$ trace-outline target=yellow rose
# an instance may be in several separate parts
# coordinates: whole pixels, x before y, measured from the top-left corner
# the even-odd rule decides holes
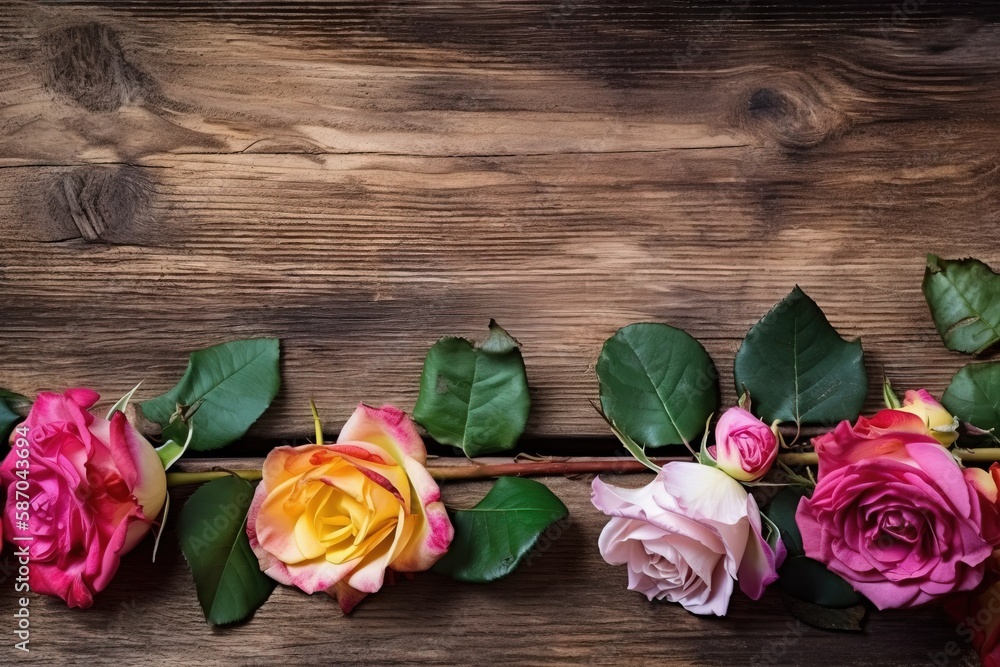
[[[898,410],[916,415],[922,419],[933,437],[946,447],[950,447],[958,439],[958,419],[954,417],[924,389],[906,391],[902,405]]]
[[[426,470],[426,449],[411,420],[401,411],[388,405],[377,409],[361,404],[342,430],[336,444],[276,448],[269,453],[263,465],[263,479],[258,486],[248,514],[247,530],[250,543],[264,573],[281,583],[296,586],[309,594],[323,590],[336,598],[345,614],[350,612],[361,599],[380,590],[387,572],[424,572],[446,553],[454,533],[437,485]]]

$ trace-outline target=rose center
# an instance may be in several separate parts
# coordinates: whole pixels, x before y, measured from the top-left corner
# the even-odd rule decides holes
[[[911,545],[916,543],[919,538],[920,530],[911,517],[907,516],[906,512],[896,509],[891,509],[882,513],[879,518],[876,539],[876,545],[881,549],[888,550],[896,546]]]

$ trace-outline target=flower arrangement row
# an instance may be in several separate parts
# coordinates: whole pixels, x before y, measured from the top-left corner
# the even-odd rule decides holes
[[[178,385],[163,395],[137,401],[138,386],[103,414],[94,414],[100,395],[82,387],[28,397],[0,389],[0,434],[10,445],[0,469],[3,539],[31,559],[25,588],[85,609],[112,580],[123,557],[151,533],[157,545],[170,507],[169,487],[199,483],[179,512],[175,528],[207,620],[221,626],[249,618],[279,584],[333,596],[345,614],[395,577],[433,570],[466,582],[490,582],[513,572],[547,527],[567,516],[567,508],[546,486],[526,477],[557,473],[650,471],[654,479],[640,488],[624,488],[593,478],[592,504],[609,518],[596,546],[608,564],[625,566],[628,587],[652,600],[676,603],[693,613],[723,616],[736,589],[757,600],[772,583],[784,590],[792,614],[817,627],[858,631],[869,609],[907,608],[941,601],[988,662],[1000,660],[1000,620],[980,613],[1000,589],[1000,467],[996,445],[1000,414],[1000,362],[976,362],[959,369],[939,402],[922,388],[897,395],[888,379],[882,380],[883,411],[861,416],[869,385],[861,340],[845,341],[810,297],[797,287],[750,329],[733,362],[738,405],[720,406],[717,368],[705,348],[685,331],[660,323],[628,324],[605,342],[596,366],[601,414],[634,461],[535,462],[441,467],[430,465],[421,432],[472,457],[514,449],[527,424],[531,398],[520,343],[493,321],[482,343],[447,336],[428,350],[412,417],[395,407],[360,404],[330,443],[313,405],[314,443],[272,448],[259,471],[170,472],[188,451],[238,450],[238,441],[269,406],[280,388],[278,339],[238,340],[194,352]],[[946,260],[930,255],[922,287],[936,327],[947,349],[980,356],[1000,341],[1000,278],[979,260]],[[449,508],[442,503],[439,482],[497,477],[486,496],[472,508]],[[690,457],[656,457],[653,450],[676,452],[682,446]],[[810,425],[825,431],[808,441],[801,430]]]

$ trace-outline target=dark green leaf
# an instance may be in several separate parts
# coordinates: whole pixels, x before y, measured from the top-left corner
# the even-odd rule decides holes
[[[450,510],[455,536],[448,552],[434,567],[434,571],[451,576],[459,581],[481,583],[496,580],[511,573],[536,543],[547,528],[568,515],[567,507],[544,485],[531,479],[500,477],[486,496],[473,509]],[[557,539],[559,534],[547,535],[549,540]]]
[[[795,515],[800,500],[805,494],[802,489],[794,487],[786,487],[779,492],[771,502],[766,513],[769,519],[776,525],[780,532],[781,538],[790,556],[804,554],[801,535],[795,520]]]
[[[949,386],[943,395],[942,402],[946,409],[961,420],[985,431],[1000,428],[1000,362],[989,362],[966,365],[955,374]]]
[[[622,328],[605,342],[596,366],[602,409],[607,417],[620,431],[639,444],[649,448],[694,442],[705,428],[706,421],[718,406],[717,371],[709,355],[698,341],[682,330],[660,323],[636,323]]]
[[[779,583],[786,592],[802,600],[826,607],[841,608],[854,606],[863,601],[863,597],[859,594],[843,579],[829,570],[821,563],[802,555],[794,555],[790,553],[779,571]]]
[[[967,353],[980,354],[1000,340],[1000,276],[991,270],[987,265],[976,259],[947,260],[929,253],[922,287],[936,327],[947,349]]]
[[[270,337],[233,341],[192,353],[187,370],[178,384],[166,394],[141,404],[144,416],[166,428],[179,405],[189,408],[198,405],[190,421],[195,430],[190,449],[197,451],[211,450],[223,447],[241,437],[269,406],[280,386],[279,359],[279,341]]]
[[[2,400],[7,404],[9,408],[15,411],[27,411],[32,405],[33,401],[29,398],[23,395],[4,389],[0,389],[0,400]]]
[[[24,418],[10,409],[5,400],[0,399],[0,451],[6,451],[8,440],[13,430]]]
[[[860,604],[846,608],[834,609],[796,599],[791,597],[786,597],[784,602],[792,615],[806,624],[819,629],[858,633],[863,632],[863,624],[867,615],[867,607]]]
[[[782,541],[788,553],[785,562],[779,570],[779,583],[786,592],[804,601],[830,607],[848,607],[859,604],[863,599],[845,580],[830,571],[822,564],[805,556],[801,535],[795,520],[795,516],[800,499],[807,494],[799,487],[786,487],[775,496],[768,508],[766,515],[779,529]]]
[[[177,525],[177,532],[181,547],[193,574],[199,601],[209,622],[218,625],[236,622],[248,617],[265,602],[277,583],[261,572],[257,558],[251,550],[246,532],[246,519],[254,489],[250,483],[234,476],[214,480],[203,485],[188,499],[180,513]]]
[[[867,377],[860,340],[845,342],[829,323],[822,310],[797,286],[792,292],[751,328],[736,357],[735,372],[737,391],[749,390],[753,397],[753,411],[768,422],[776,420],[798,423],[829,423],[856,418],[862,409],[867,391]]]
[[[477,347],[466,339],[450,337],[439,340],[428,352],[424,364],[419,395],[413,413],[414,418],[437,441],[461,448],[470,457],[511,449],[525,429],[530,409],[530,398],[525,368],[518,342],[491,319],[489,338]]]

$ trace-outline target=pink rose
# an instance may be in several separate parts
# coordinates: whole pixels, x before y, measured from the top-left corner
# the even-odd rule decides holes
[[[930,435],[922,417],[898,410],[882,410],[870,419],[860,417],[855,427],[846,421],[813,442],[819,459],[819,481],[811,497],[800,500],[796,516],[806,555],[825,564],[881,609],[917,606],[946,594],[974,589],[983,578],[984,565],[1000,535],[995,507],[996,491],[989,474],[981,470],[963,470],[947,449]]]
[[[270,451],[263,465],[263,479],[257,488],[248,514],[247,529],[250,545],[258,559],[262,571],[282,584],[295,586],[308,593],[324,591],[336,598],[346,614],[368,594],[377,592],[392,573],[425,571],[446,553],[454,533],[437,485],[425,468],[427,451],[411,420],[402,411],[388,405],[377,409],[361,404],[348,421],[335,444],[276,448]]]
[[[152,446],[128,423],[123,413],[117,411],[109,422],[86,411],[98,401],[100,395],[88,389],[68,389],[64,394],[40,393],[24,423],[15,432],[11,440],[26,436],[29,454],[25,460],[17,454],[22,448],[15,446],[0,467],[0,480],[7,495],[2,527],[6,537],[31,536],[33,540],[17,543],[28,545],[31,561],[29,584],[34,591],[63,598],[70,607],[89,608],[95,594],[107,587],[117,570],[121,557],[139,543],[159,514],[166,498],[166,478],[160,459]],[[22,526],[26,515],[28,530]]]
[[[744,593],[758,600],[768,585],[777,579],[776,568],[784,557],[784,549],[779,541],[776,555],[762,537],[760,513],[754,500],[739,483],[718,469],[691,462],[672,462],[664,466],[653,482],[639,489],[625,489],[607,485],[598,478],[593,481],[592,502],[599,510],[612,517],[601,533],[599,545],[602,556],[611,565],[628,565],[628,588],[642,593],[650,600],[661,599],[679,603],[692,613],[725,616],[736,579]]]
[[[732,407],[725,412],[719,420],[715,430],[715,440],[716,444],[708,447],[708,454],[720,469],[738,481],[747,482],[757,481],[768,472],[777,455],[778,449],[778,441],[775,430],[776,426],[768,426],[747,410],[740,407]]]

